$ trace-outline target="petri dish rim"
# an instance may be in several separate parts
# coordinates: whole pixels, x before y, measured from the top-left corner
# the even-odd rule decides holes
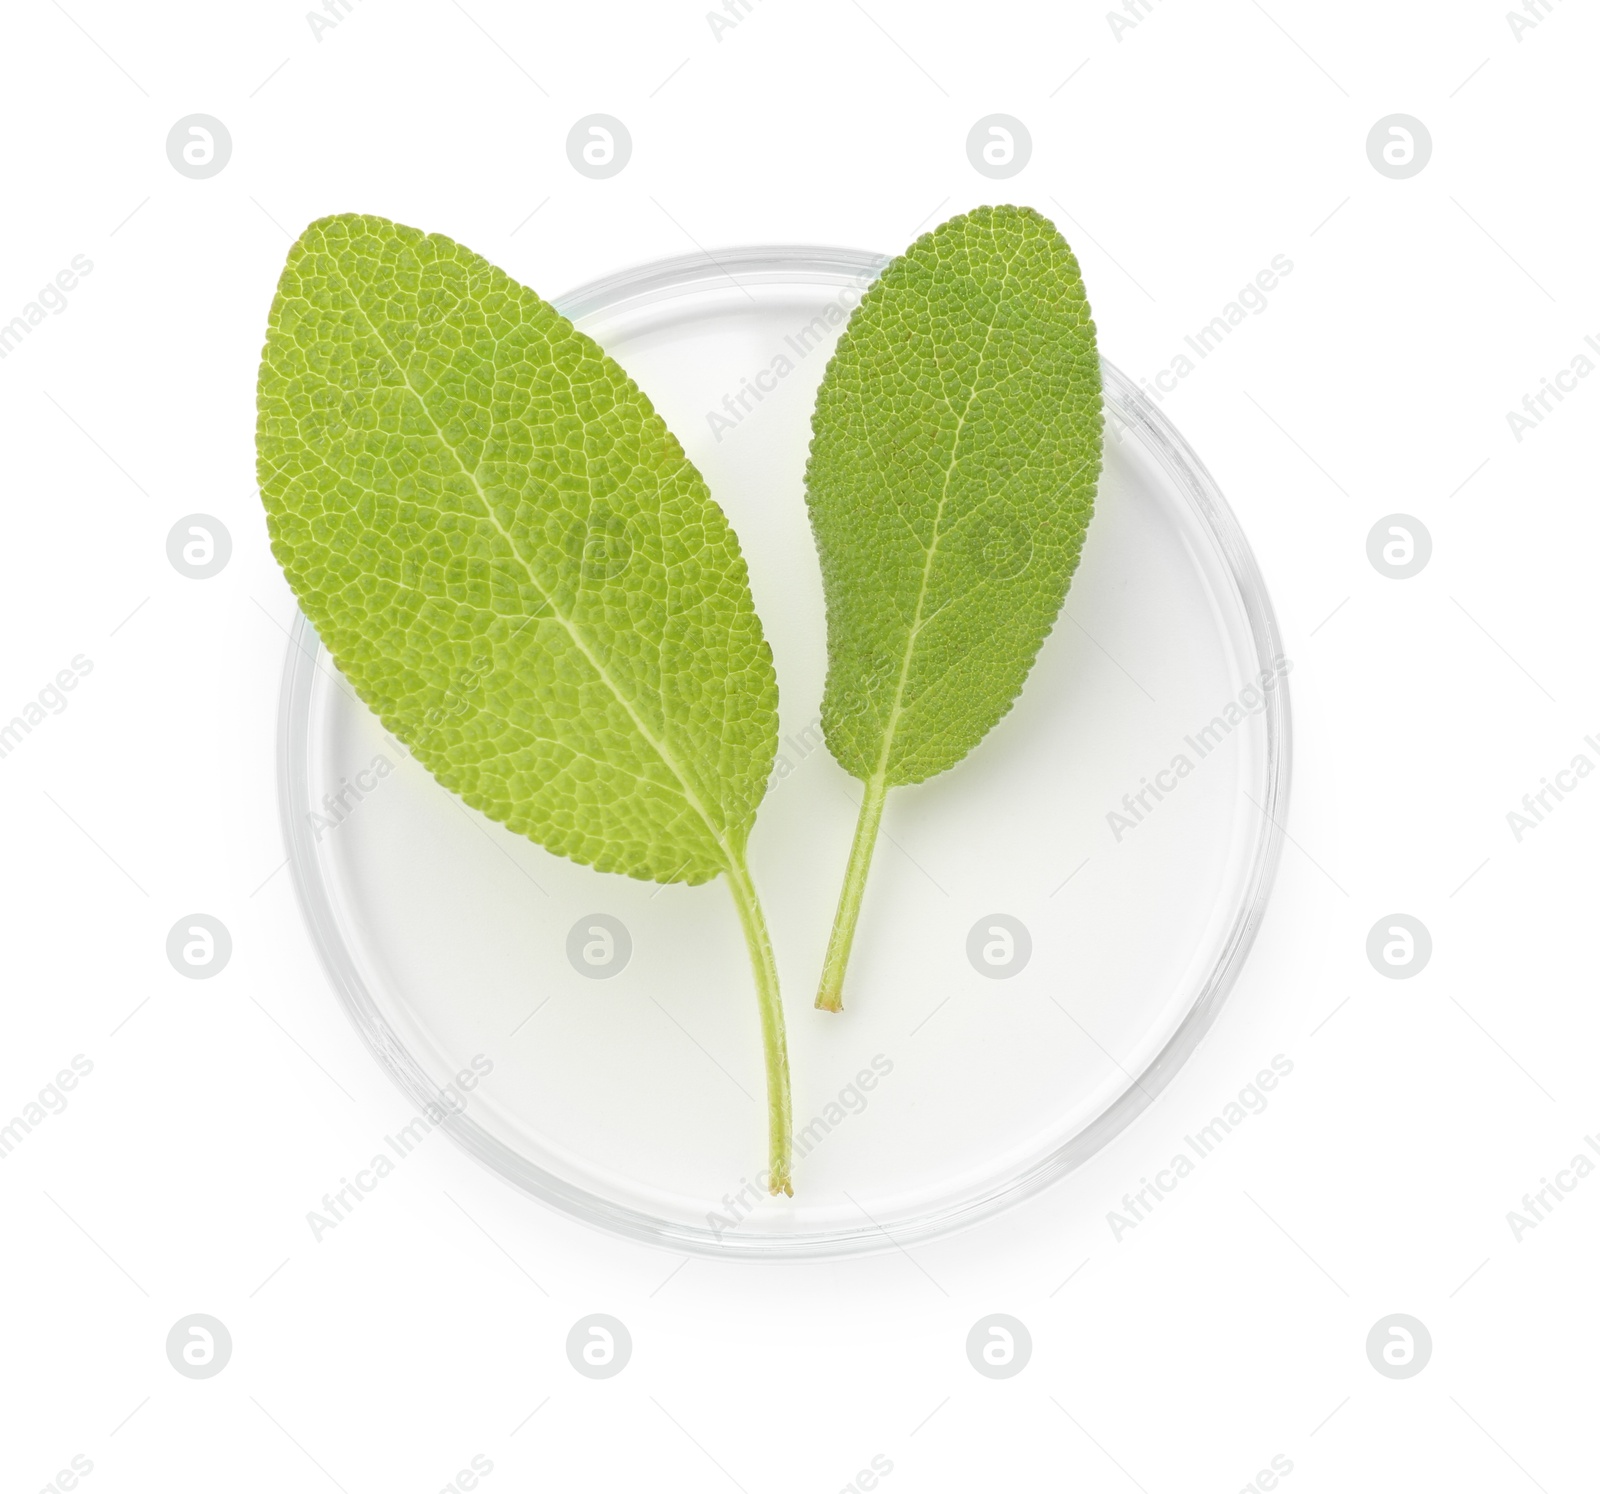
[[[1267,696],[1261,811],[1243,897],[1210,972],[1171,1037],[1114,1101],[1071,1138],[1004,1182],[886,1231],[875,1224],[806,1235],[724,1235],[654,1216],[574,1186],[523,1157],[464,1113],[447,1109],[441,1129],[469,1155],[526,1194],[571,1217],[629,1239],[677,1251],[727,1259],[826,1259],[898,1248],[976,1224],[1042,1191],[1096,1154],[1137,1118],[1166,1086],[1209,1031],[1238,978],[1266,911],[1281,854],[1291,776],[1292,736],[1288,680]],[[365,1045],[417,1108],[437,1103],[439,1092],[381,1012],[344,935],[309,829],[312,770],[311,712],[315,675],[327,657],[309,620],[297,612],[287,649],[280,694],[277,751],[280,820],[297,900],[335,994]],[[882,254],[833,246],[750,246],[650,262],[585,283],[552,303],[572,320],[683,295],[712,282],[865,285],[889,262]],[[1281,639],[1266,586],[1242,528],[1202,461],[1161,411],[1124,373],[1101,360],[1108,415],[1165,469],[1213,542],[1246,620],[1258,668],[1267,670],[1281,653]]]

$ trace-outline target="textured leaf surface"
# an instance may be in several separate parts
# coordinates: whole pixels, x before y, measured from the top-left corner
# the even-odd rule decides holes
[[[660,881],[708,881],[743,847],[776,753],[776,683],[737,541],[702,479],[645,396],[612,359],[535,294],[456,242],[373,217],[346,215],[314,222],[291,249],[271,311],[258,392],[258,472],[274,554],[339,667],[366,703],[441,781],[478,809],[559,854],[604,870]]]
[[[842,766],[863,781],[910,784],[945,770],[965,756],[1009,709],[1062,605],[1090,519],[1101,460],[1101,383],[1093,324],[1075,257],[1050,221],[1028,208],[982,208],[944,223],[891,263],[855,311],[823,379],[814,416],[806,489],[827,599],[829,664],[822,716],[829,746]]]

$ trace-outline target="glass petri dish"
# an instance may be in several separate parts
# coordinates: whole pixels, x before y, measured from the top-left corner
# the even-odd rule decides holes
[[[1162,414],[1115,368],[1105,365],[1108,443],[1097,509],[1067,604],[1016,706],[966,761],[942,777],[891,795],[840,1016],[811,1007],[854,819],[859,787],[829,757],[817,721],[826,658],[821,586],[802,496],[811,407],[833,341],[884,257],[833,248],[756,248],[654,263],[586,285],[556,303],[631,373],[682,440],[739,534],[779,676],[781,737],[775,776],[751,841],[751,859],[780,955],[794,1084],[795,1196],[773,1199],[764,1192],[765,1100],[756,1002],[735,913],[723,885],[658,887],[560,860],[462,805],[403,750],[344,683],[304,617],[294,626],[282,691],[279,750],[282,820],[297,894],[335,992],[367,1045],[419,1112],[411,1140],[437,1129],[520,1190],[567,1214],[633,1239],[725,1257],[826,1257],[913,1243],[985,1218],[1049,1185],[1096,1152],[1150,1104],[1210,1027],[1239,972],[1262,918],[1279,854],[1291,763],[1287,671],[1267,593],[1244,536],[1205,468]]]

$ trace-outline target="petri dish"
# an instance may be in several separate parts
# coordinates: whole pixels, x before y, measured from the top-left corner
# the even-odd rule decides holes
[[[825,1257],[905,1245],[981,1220],[1051,1184],[1106,1144],[1152,1102],[1218,1016],[1263,916],[1281,846],[1290,772],[1288,669],[1266,590],[1243,533],[1203,465],[1160,411],[1120,372],[1106,364],[1107,455],[1094,517],[1067,604],[1016,705],[966,761],[937,779],[892,794],[862,916],[842,1015],[814,1011],[812,999],[854,821],[858,786],[829,757],[817,719],[826,661],[822,591],[802,495],[812,402],[834,340],[885,257],[834,248],[764,247],[658,262],[587,284],[556,303],[629,371],[683,442],[739,534],[780,680],[780,753],[750,848],[782,968],[794,1088],[795,1196],[771,1198],[764,1191],[765,1095],[755,996],[734,909],[723,885],[657,887],[561,860],[465,807],[404,752],[342,680],[304,617],[293,627],[282,689],[279,750],[281,815],[297,895],[336,994],[370,1050],[417,1109],[411,1140],[437,1129],[515,1187],[563,1213],[630,1238],[723,1257]]]

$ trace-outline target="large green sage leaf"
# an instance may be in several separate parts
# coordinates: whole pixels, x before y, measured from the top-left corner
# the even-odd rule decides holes
[[[661,882],[701,882],[726,874],[750,951],[758,990],[768,1076],[771,1191],[790,1191],[790,1096],[775,963],[744,849],[776,752],[776,682],[737,540],[702,479],[641,390],[600,347],[526,287],[454,241],[370,216],[342,215],[314,222],[290,250],[269,318],[258,391],[258,474],[273,550],[311,623],[358,694],[439,780],[473,806],[556,853],[600,869]]]
[[[643,393],[610,357],[533,292],[449,238],[351,214],[314,222],[291,249],[271,311],[259,385],[258,468],[274,554],[336,663],[363,699],[431,772],[473,806],[557,853],[605,870],[658,881],[704,882],[725,870],[747,837],[776,752],[776,682],[737,541],[702,479]]]

